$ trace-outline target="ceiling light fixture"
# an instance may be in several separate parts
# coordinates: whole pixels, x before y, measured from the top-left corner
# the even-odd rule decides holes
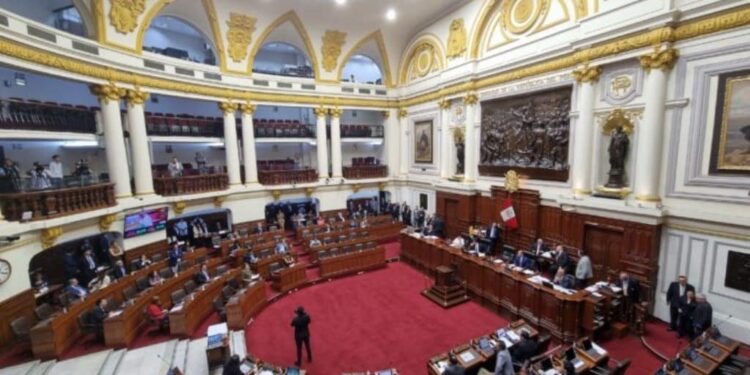
[[[342,6],[346,4],[347,0],[335,0],[336,4],[340,6]]]
[[[389,8],[386,13],[385,15],[386,19],[390,21],[394,21],[396,19],[397,15],[396,10],[393,8]]]

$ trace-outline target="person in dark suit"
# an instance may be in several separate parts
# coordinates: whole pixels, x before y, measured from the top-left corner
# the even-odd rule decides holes
[[[66,275],[66,279],[78,278],[79,274],[79,270],[75,255],[73,251],[69,249],[65,252],[64,259],[64,267]]]
[[[680,298],[679,317],[679,322],[678,337],[691,336],[693,335],[693,327],[694,311],[696,307],[694,292],[688,291],[684,298]]]
[[[623,307],[626,321],[631,322],[634,316],[634,308],[640,300],[640,286],[638,280],[631,278],[627,272],[621,272],[620,277],[616,283],[618,287],[622,288],[622,293],[625,298],[625,302]]]
[[[92,312],[91,317],[91,324],[95,327],[98,339],[103,339],[104,335],[103,328],[103,324],[104,320],[108,317],[107,306],[107,299],[101,299],[97,301],[96,306]]]
[[[458,358],[453,354],[449,354],[448,365],[441,375],[464,375],[465,371],[463,367],[458,363]]]
[[[431,234],[432,235],[439,237],[443,237],[444,233],[444,224],[443,220],[439,217],[438,216],[434,216],[434,217],[431,224],[432,227]]]
[[[526,255],[524,251],[520,250],[519,250],[513,260],[513,265],[526,269],[530,268],[532,265],[532,259],[527,256]]]
[[[695,309],[693,313],[693,334],[690,339],[693,339],[701,334],[706,330],[711,327],[712,323],[712,308],[711,304],[707,302],[705,295],[699,293],[696,298],[697,303]]]
[[[555,275],[553,279],[553,283],[567,289],[571,289],[575,287],[575,279],[572,275],[566,274],[564,268],[560,267],[557,270]]]
[[[168,253],[168,264],[172,269],[175,274],[179,270],[177,269],[182,257],[182,252],[178,244],[174,243],[172,247]]]
[[[497,223],[493,222],[487,230],[486,233],[486,237],[489,239],[490,243],[490,247],[491,251],[495,251],[498,242],[501,234],[501,230]]]
[[[71,278],[68,283],[68,285],[66,288],[66,292],[71,300],[76,299],[81,300],[85,299],[88,294],[88,290],[84,287],[80,286],[78,280],[75,278]]]
[[[679,315],[680,299],[684,297],[689,290],[695,293],[695,287],[689,284],[686,276],[680,275],[677,281],[670,283],[666,296],[666,301],[670,308],[670,323],[668,331],[676,331],[678,328],[678,321]]]
[[[531,245],[529,250],[531,254],[538,256],[545,252],[549,251],[549,247],[545,244],[542,238],[538,238],[536,242],[535,242]]]
[[[81,269],[82,281],[86,284],[92,280],[97,277],[97,264],[93,254],[93,250],[86,250],[82,258],[81,263]]]
[[[570,262],[567,254],[562,245],[556,245],[553,255],[553,261],[550,270],[553,274],[557,274],[557,270],[561,268],[567,273]]]
[[[208,266],[206,264],[202,264],[200,272],[196,275],[196,280],[199,285],[201,285],[207,283],[211,280],[211,277],[208,270]]]
[[[222,375],[244,375],[241,369],[241,364],[240,357],[236,354],[231,356],[227,363],[224,366],[222,373]]]
[[[254,229],[253,233],[255,234],[259,234],[263,233],[263,225],[261,222],[257,222],[259,223],[256,223],[256,227]]]
[[[308,362],[312,362],[311,348],[310,343],[310,335],[309,326],[312,320],[301,305],[295,311],[296,317],[291,321],[291,326],[294,327],[294,332],[296,348],[297,359],[295,363],[299,367],[301,363],[301,352],[302,344],[304,344],[306,349]]]
[[[126,269],[122,260],[118,260],[115,262],[114,273],[114,278],[116,279],[120,279],[128,275],[128,273]]]
[[[531,339],[529,332],[524,330],[521,334],[521,340],[518,344],[513,347],[512,357],[514,361],[519,363],[523,363],[528,360],[537,355],[538,349],[538,345],[535,341]]]

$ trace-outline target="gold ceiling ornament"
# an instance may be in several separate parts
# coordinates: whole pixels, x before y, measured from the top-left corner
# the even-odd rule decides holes
[[[519,176],[516,171],[511,169],[506,172],[505,177],[505,190],[509,192],[513,193],[519,190],[520,180]]]
[[[621,108],[615,108],[609,115],[602,126],[602,130],[603,134],[608,135],[613,131],[619,127],[622,127],[624,133],[625,133],[629,136],[633,134],[635,125]]]
[[[322,42],[321,51],[323,58],[322,64],[325,71],[330,72],[334,71],[338,64],[338,60],[341,54],[343,46],[345,42],[347,33],[335,30],[326,30],[322,38]]]
[[[99,227],[101,232],[105,232],[109,231],[112,224],[116,219],[117,215],[113,213],[112,214],[108,214],[101,217],[100,216],[99,223]]]
[[[227,197],[225,196],[216,196],[215,198],[214,196],[213,202],[214,206],[218,208],[222,206],[225,201]]]
[[[443,99],[437,102],[439,108],[445,110],[450,108],[451,106],[451,101],[446,99]]]
[[[401,119],[405,118],[408,116],[408,112],[406,108],[399,108],[398,113],[398,118]]]
[[[453,140],[454,138],[454,143],[458,144],[459,143],[464,143],[465,137],[464,128],[462,127],[456,127],[452,129]]]
[[[501,20],[503,29],[513,34],[519,35],[525,33],[530,30],[533,26],[537,24],[539,19],[544,19],[549,11],[551,0],[505,0],[501,6],[502,18]]]
[[[343,111],[340,107],[329,108],[329,112],[332,118],[340,118],[343,113]]]
[[[245,60],[252,39],[252,35],[256,28],[257,19],[248,15],[232,12],[229,13],[229,18],[226,22],[228,28],[227,33],[228,52],[230,57],[235,63],[239,63]]]
[[[452,21],[449,28],[446,57],[451,58],[457,58],[463,56],[467,48],[467,33],[463,18],[457,18]]]
[[[125,97],[129,105],[143,105],[150,95],[149,93],[141,90],[137,85],[134,89],[128,89],[126,92]]]
[[[434,72],[442,70],[445,64],[445,59],[439,39],[431,35],[426,35],[414,43],[402,64],[402,70],[400,76],[400,83],[405,84],[424,77]]]
[[[305,190],[305,194],[307,198],[312,197],[312,195],[315,190],[315,188],[313,187],[306,187]]]
[[[46,249],[54,245],[57,239],[63,234],[63,230],[61,226],[55,226],[57,227],[46,228],[42,229],[40,235],[41,240],[43,249]]]
[[[239,109],[242,114],[248,114],[252,115],[256,112],[257,106],[248,102],[249,103],[243,103],[239,104]]]
[[[174,210],[177,215],[181,215],[183,213],[187,206],[187,203],[184,201],[176,201],[178,202],[174,202]]]
[[[223,102],[218,102],[218,106],[221,111],[226,115],[227,114],[233,114],[237,111],[238,107],[238,104],[230,101],[221,101]]]
[[[317,118],[326,117],[328,114],[329,113],[328,109],[323,106],[321,106],[313,109],[314,113],[315,114]]]
[[[122,34],[127,34],[133,32],[138,26],[138,18],[144,13],[146,0],[110,0],[110,6],[111,4],[109,15],[110,24],[114,27],[116,31]]]
[[[587,62],[586,63],[577,69],[573,70],[571,74],[575,80],[579,83],[595,83],[599,78],[603,69],[598,66],[589,67]]]
[[[469,92],[464,96],[463,100],[466,105],[473,105],[477,104],[479,100],[478,95],[474,92]]]
[[[114,101],[119,101],[122,97],[126,95],[126,89],[117,87],[113,81],[109,81],[109,83],[105,85],[89,85],[90,92],[94,95],[99,99],[105,102]]]
[[[639,58],[641,66],[644,70],[648,71],[652,69],[659,69],[667,71],[673,67],[678,57],[678,51],[670,46],[663,47],[659,46],[655,46],[652,53],[642,56]]]
[[[282,194],[282,191],[280,190],[273,190],[272,189],[271,194],[273,197],[274,201],[278,201],[280,198]]]

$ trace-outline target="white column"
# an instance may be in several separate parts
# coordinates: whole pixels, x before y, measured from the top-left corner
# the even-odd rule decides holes
[[[479,148],[479,144],[476,134],[475,127],[479,113],[478,98],[475,93],[469,93],[464,98],[466,119],[464,140],[464,165],[465,171],[464,173],[466,182],[475,182],[477,178],[478,174],[477,152]]]
[[[408,112],[404,107],[398,110],[399,125],[400,137],[400,152],[399,175],[405,178],[408,174],[409,166],[409,131]]]
[[[258,183],[257,171],[256,150],[254,135],[253,115],[256,109],[255,105],[247,103],[239,106],[242,115],[241,119],[242,139],[243,139],[242,146],[245,177],[245,185]]]
[[[229,102],[219,102],[218,105],[222,111],[224,116],[224,138],[226,158],[226,163],[229,185],[233,186],[241,184],[239,156],[235,113],[237,109],[237,104]]]
[[[321,179],[325,179],[329,177],[328,170],[328,156],[327,147],[326,124],[326,119],[328,112],[327,108],[321,107],[313,109],[317,119],[316,127],[317,159],[320,180]]]
[[[127,108],[131,153],[136,195],[147,195],[154,194],[152,171],[151,155],[145,121],[144,106],[144,102],[149,98],[149,93],[141,91],[137,86],[135,90],[127,90],[126,99],[128,104]]]
[[[635,199],[642,202],[660,202],[659,184],[662,160],[662,148],[664,128],[664,120],[666,108],[666,93],[668,74],[677,59],[677,50],[668,47],[664,49],[658,49],[653,53],[640,58],[641,66],[646,72],[644,87],[644,99],[645,105],[642,124],[636,130],[638,138],[634,154],[638,156],[637,160],[639,165],[635,165],[634,178],[634,187]]]
[[[102,126],[104,134],[105,148],[110,182],[114,183],[115,198],[123,198],[132,196],[130,181],[130,177],[123,133],[122,120],[120,109],[120,100],[125,94],[125,89],[117,88],[113,82],[108,85],[94,85],[90,87],[91,92],[99,98],[101,110]]]
[[[601,67],[593,67],[583,66],[572,73],[578,84],[578,95],[577,106],[579,115],[575,127],[574,151],[572,168],[572,187],[574,195],[589,195],[592,191],[592,172],[593,150],[593,141],[595,128],[594,117],[595,93],[595,86],[601,72]]]
[[[446,100],[441,100],[438,104],[440,116],[441,130],[440,145],[440,168],[441,178],[450,178],[453,174],[453,165],[455,161],[452,150],[452,137],[450,125],[450,101]]]
[[[391,109],[383,112],[384,122],[384,150],[386,162],[388,169],[388,176],[392,177],[397,176],[400,170],[399,165],[400,154],[399,151],[399,124],[397,116],[397,110]]]
[[[339,108],[330,108],[331,122],[331,150],[332,172],[332,178],[342,178],[343,175],[342,170],[342,146],[341,139],[340,118],[343,111]]]

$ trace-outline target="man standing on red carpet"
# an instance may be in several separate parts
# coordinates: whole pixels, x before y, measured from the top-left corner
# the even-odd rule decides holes
[[[305,345],[308,362],[312,362],[312,357],[311,353],[309,325],[311,323],[311,319],[302,306],[299,306],[296,310],[296,316],[292,321],[290,325],[294,327],[295,333],[295,337],[297,360],[295,363],[299,367],[301,364],[301,349],[303,342]]]

